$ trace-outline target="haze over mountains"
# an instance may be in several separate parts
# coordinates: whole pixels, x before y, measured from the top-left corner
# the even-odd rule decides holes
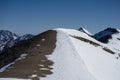
[[[119,77],[120,71],[120,30],[118,29],[112,28],[108,28],[95,34],[95,35],[91,34],[90,32],[83,28],[77,29],[79,30],[72,29],[56,28],[58,29],[49,30],[42,33],[34,36],[29,34],[30,35],[25,35],[21,37],[20,37],[13,33],[8,31],[7,32],[2,30],[1,29],[0,36],[0,45],[4,45],[5,48],[3,50],[3,46],[0,47],[2,52],[0,54],[0,80],[120,80],[120,75]],[[11,41],[13,44],[6,48],[6,44],[11,44]]]

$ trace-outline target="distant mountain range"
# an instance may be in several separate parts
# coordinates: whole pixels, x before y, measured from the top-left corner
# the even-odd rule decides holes
[[[4,33],[4,30],[1,30],[0,37],[1,42],[0,45],[4,44],[4,47],[1,46],[0,63],[0,80],[52,80],[120,80],[120,33],[120,29],[110,28],[108,28],[97,33],[93,35],[89,31],[84,28],[81,28],[77,30],[73,29],[72,29],[56,28],[58,29],[49,30],[34,36],[30,34],[28,34],[21,36],[21,37],[13,33],[8,31]]]
[[[17,43],[21,41],[29,39],[33,37],[34,36],[30,34],[26,34],[22,36],[18,36],[17,34],[10,32],[12,31],[4,30],[0,30],[0,53],[3,52],[1,51],[7,47],[11,47],[15,45]]]

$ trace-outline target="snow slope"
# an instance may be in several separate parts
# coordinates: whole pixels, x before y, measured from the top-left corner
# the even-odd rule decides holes
[[[116,34],[114,34],[112,35],[112,39],[109,39],[108,43],[107,44],[108,48],[109,47],[116,52],[120,54],[120,32]]]
[[[81,37],[88,39],[97,43],[102,44],[100,42],[93,38],[87,35],[87,34],[74,29],[66,29],[62,28],[58,28],[53,30],[58,30],[62,31],[67,34],[72,36]]]
[[[120,80],[120,75],[119,77],[120,72],[120,68],[119,70],[120,64],[120,60],[118,60],[111,54],[103,50],[99,47],[96,47],[92,45],[88,45],[88,43],[86,43],[71,37],[71,39],[77,51],[86,65],[91,74],[95,76],[94,77],[98,80]]]
[[[79,31],[79,34],[76,30],[68,29],[57,29],[57,39],[56,48],[53,53],[53,55],[49,56],[48,56],[50,60],[54,61],[53,72],[53,74],[48,76],[47,78],[42,78],[42,80],[120,80],[120,75],[119,77],[120,71],[120,60],[115,58],[114,55],[109,53],[105,51],[100,47],[95,47],[94,45],[90,45],[90,44],[74,38],[69,35],[73,35],[86,38],[93,41],[98,42],[93,39],[85,34],[81,34]]]
[[[107,47],[108,47],[115,52],[120,54],[120,29],[110,28],[108,28],[104,30],[99,32],[100,33],[95,34],[94,36],[96,39],[102,41],[100,42],[105,42]]]
[[[73,46],[68,34],[65,33],[61,30],[57,30],[57,40],[56,47],[53,53],[51,54],[53,55],[48,56],[50,60],[54,61],[53,72],[54,73],[46,78],[42,78],[41,80],[95,80],[95,78],[91,75],[87,69],[87,68],[84,63],[84,62],[76,51],[74,47],[75,46]]]

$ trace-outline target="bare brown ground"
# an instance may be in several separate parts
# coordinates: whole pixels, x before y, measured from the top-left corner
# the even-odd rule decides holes
[[[46,77],[48,75],[52,74],[52,67],[51,67],[54,63],[53,61],[47,60],[49,59],[45,56],[47,55],[51,55],[51,54],[53,51],[55,47],[56,39],[56,31],[49,31],[45,33],[44,33],[41,35],[39,35],[35,37],[29,41],[31,46],[29,48],[26,52],[26,54],[28,54],[25,59],[20,60],[15,62],[16,63],[7,68],[7,70],[1,73],[0,72],[0,77],[5,78],[17,78],[26,79],[39,80],[39,77]],[[30,77],[33,75],[38,75],[34,77]]]

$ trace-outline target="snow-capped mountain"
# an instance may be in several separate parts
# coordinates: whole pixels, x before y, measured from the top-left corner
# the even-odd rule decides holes
[[[111,37],[112,38],[108,40],[107,46],[108,46],[113,50],[119,54],[120,57],[120,30],[118,29],[117,28],[118,32],[116,34],[112,34]]]
[[[107,46],[116,52],[120,55],[120,30],[118,29],[112,28],[108,28],[104,30],[99,32],[93,36],[97,39],[97,40],[103,42],[104,44],[105,42]]]
[[[21,42],[19,41],[27,40],[33,37],[35,35],[30,34],[26,34],[22,36],[21,36],[16,39],[16,42]]]
[[[10,32],[12,31],[4,30],[0,30],[0,54],[3,50],[4,49],[5,49],[13,46],[21,41],[29,39],[33,37],[33,35],[31,34],[26,34],[22,36],[19,36],[14,33]]]
[[[23,41],[4,52],[0,55],[0,67],[2,67],[0,70],[0,80],[6,80],[10,79],[15,80],[29,80],[27,79],[36,80],[120,80],[120,75],[119,77],[120,71],[120,58],[118,54],[112,50],[107,45],[102,43],[91,37],[87,34],[77,30],[71,29],[65,29],[57,28],[59,29],[55,29],[44,32],[38,35],[34,36],[30,39]],[[116,38],[117,35],[113,37]],[[117,39],[119,40],[118,36]]]
[[[19,36],[14,33],[11,32],[7,30],[0,30],[0,53],[2,51],[5,46],[6,46],[10,47],[14,45],[14,42]]]
[[[78,31],[80,31],[89,35],[92,35],[89,31],[82,27],[78,29],[80,30]]]
[[[97,40],[102,42],[107,43],[109,39],[111,39],[113,34],[115,34],[119,33],[119,30],[114,28],[108,28],[95,34],[94,36]]]

